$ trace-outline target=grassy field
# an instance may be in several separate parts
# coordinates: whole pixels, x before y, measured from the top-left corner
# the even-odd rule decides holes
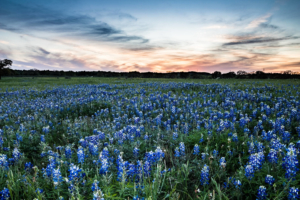
[[[149,78],[150,79],[142,78],[116,78],[94,77],[73,77],[70,79],[66,79],[63,77],[58,78],[54,77],[41,77],[37,78],[25,77],[16,77],[12,78],[2,77],[2,80],[0,80],[0,91],[8,89],[13,90],[22,88],[26,89],[30,88],[43,89],[47,87],[53,87],[63,85],[86,84],[101,84],[105,83],[110,84],[130,84],[135,83],[158,82],[165,82],[163,83],[172,82],[188,82],[208,84],[216,83],[227,84],[243,84],[251,82],[257,85],[272,84],[291,84],[296,85],[300,84],[300,80],[293,80],[287,79],[283,80],[269,79],[167,79],[155,78],[157,79]]]

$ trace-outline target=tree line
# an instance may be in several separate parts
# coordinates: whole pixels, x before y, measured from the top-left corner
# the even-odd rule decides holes
[[[36,69],[24,70],[18,70],[8,68],[12,65],[12,61],[6,59],[4,60],[0,60],[0,80],[2,76],[25,77],[109,77],[132,78],[165,78],[204,79],[214,78],[215,79],[228,79],[232,78],[245,79],[300,79],[300,73],[294,73],[290,71],[285,71],[281,73],[266,73],[262,71],[258,71],[249,73],[241,70],[236,72],[221,73],[220,71],[216,71],[213,73],[188,71],[190,72],[168,72],[164,73],[154,72],[140,72],[136,71],[126,72],[99,71],[75,71],[41,70]]]

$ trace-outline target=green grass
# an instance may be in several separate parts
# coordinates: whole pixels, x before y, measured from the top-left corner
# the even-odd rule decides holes
[[[0,81],[0,91],[2,90],[10,89],[8,90],[25,89],[34,88],[39,89],[43,89],[47,87],[53,87],[63,85],[86,84],[101,84],[105,83],[110,84],[125,84],[153,82],[188,82],[208,84],[216,83],[225,84],[237,84],[237,85],[256,82],[256,86],[258,85],[273,84],[291,84],[295,85],[300,84],[300,80],[298,79],[293,80],[293,79],[278,80],[274,79],[213,79],[175,79],[153,78],[117,78],[95,77],[73,77],[70,79],[66,79],[63,77],[58,78],[54,77],[40,77],[32,79],[32,77],[3,77]]]

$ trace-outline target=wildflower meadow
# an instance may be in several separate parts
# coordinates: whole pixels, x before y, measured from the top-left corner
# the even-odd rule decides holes
[[[285,199],[292,200],[299,199],[300,179],[299,165],[300,151],[300,84],[296,82],[274,82],[251,80],[237,82],[208,83],[196,82],[147,82],[125,83],[121,81],[115,83],[58,85],[41,88],[30,87],[9,88],[0,90],[0,200],[15,199],[51,199],[60,200],[79,199],[107,200],[114,199],[152,200],[199,199],[270,199],[274,200]]]

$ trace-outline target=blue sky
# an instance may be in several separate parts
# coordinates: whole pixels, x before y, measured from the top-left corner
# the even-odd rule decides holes
[[[0,59],[8,58],[13,60],[13,69],[38,69],[88,71],[96,70],[109,71],[155,71],[159,72],[174,71],[199,71],[212,72],[217,70],[223,72],[243,70],[249,72],[263,69],[267,72],[280,72],[285,70],[300,71],[300,0],[293,0],[239,1],[235,0],[221,1],[217,0],[207,1],[160,0],[142,1],[125,0],[121,1],[111,0],[50,0],[46,1],[36,0],[0,0]]]

